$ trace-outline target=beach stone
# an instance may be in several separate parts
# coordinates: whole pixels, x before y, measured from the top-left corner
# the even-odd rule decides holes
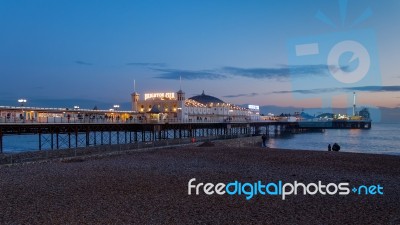
[[[400,214],[400,156],[394,156],[338,152],[334,155],[327,152],[275,149],[267,149],[255,144],[261,137],[252,137],[238,140],[232,139],[212,142],[214,146],[198,148],[199,143],[173,148],[151,149],[144,151],[122,151],[110,154],[87,155],[69,158],[61,158],[0,166],[0,224],[222,224],[396,224]],[[384,195],[355,195],[343,196],[305,195],[287,196],[286,201],[277,196],[266,196],[258,195],[247,201],[245,196],[211,195],[188,195],[188,181],[192,178],[196,178],[196,183],[243,182],[276,182],[280,180],[284,182],[300,181],[306,183],[322,181],[323,183],[340,182],[349,182],[354,186],[380,184],[384,187]]]

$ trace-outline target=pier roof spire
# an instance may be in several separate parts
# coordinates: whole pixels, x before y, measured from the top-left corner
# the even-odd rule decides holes
[[[180,89],[178,90],[182,91],[182,79],[181,74],[179,78],[180,80]]]
[[[134,90],[132,94],[133,95],[138,95],[140,94],[136,92],[136,80],[134,80],[133,88]]]
[[[179,91],[176,93],[180,94],[183,94],[184,92],[182,90],[182,77],[180,74],[179,79],[180,82],[179,87]]]

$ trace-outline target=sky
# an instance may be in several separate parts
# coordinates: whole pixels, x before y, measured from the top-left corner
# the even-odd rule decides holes
[[[77,105],[89,107],[96,102],[107,105],[120,104],[128,109],[134,81],[136,81],[136,91],[143,95],[150,92],[177,92],[180,88],[190,97],[204,92],[230,103],[300,107],[346,107],[352,105],[352,93],[357,92],[357,105],[395,108],[400,106],[400,74],[399,69],[400,43],[400,0],[375,1],[369,0],[253,0],[249,1],[227,0],[145,0],[116,1],[108,0],[0,0],[0,105],[17,105],[17,99],[26,98],[29,106],[63,105],[68,108]],[[296,45],[318,43],[318,54],[299,56],[296,51]],[[339,44],[352,39],[353,44],[335,59],[333,49],[340,51]],[[346,76],[361,76],[359,80],[348,83],[338,80],[341,71]],[[367,68],[367,72],[360,75],[359,68]],[[363,49],[367,51],[367,58],[363,53]]]

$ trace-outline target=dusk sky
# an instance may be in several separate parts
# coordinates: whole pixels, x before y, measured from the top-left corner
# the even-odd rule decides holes
[[[82,105],[89,101],[117,104],[129,102],[134,80],[136,80],[136,91],[142,94],[149,92],[176,92],[180,88],[179,77],[182,76],[182,88],[188,98],[204,92],[232,103],[304,107],[318,107],[331,104],[335,107],[347,107],[353,91],[357,92],[358,104],[385,107],[400,107],[400,0],[371,1],[365,0],[347,1],[285,0],[236,1],[232,0],[128,1],[95,0],[91,1],[65,0],[0,0],[0,105],[17,105],[17,98],[26,98],[31,107],[51,102],[75,102]],[[339,32],[345,37],[348,32],[355,32],[360,39],[369,38],[357,31],[368,29],[373,31],[376,42],[365,46],[371,56],[371,63],[375,69],[363,81],[340,85],[328,81],[326,86],[318,82],[319,77],[332,77],[328,71],[327,55],[320,49],[319,60],[298,64],[291,54],[291,43],[304,38],[313,39],[322,46],[327,41],[320,38],[329,37]],[[315,80],[304,86],[294,80],[292,76]],[[347,69],[351,70],[350,65],[344,65]],[[377,78],[368,80],[369,76]]]

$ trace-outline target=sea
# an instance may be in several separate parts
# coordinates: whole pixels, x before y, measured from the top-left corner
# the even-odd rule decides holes
[[[342,147],[340,151],[347,152],[351,152],[377,154],[400,155],[400,123],[372,123],[372,129],[326,129],[324,132],[295,134],[269,138],[268,143],[268,147],[274,148],[293,149],[305,150],[328,151],[328,144],[338,143]]]
[[[327,151],[328,147],[328,144],[338,143],[341,147],[341,152],[353,152],[375,154],[400,155],[400,123],[372,123],[372,128],[363,130],[359,129],[327,129],[323,132],[318,132],[294,134],[288,134],[276,136],[271,135],[268,140],[268,147],[274,148],[308,150],[323,151]],[[3,152],[11,154],[28,151],[34,151],[38,149],[38,135],[12,135],[12,136],[3,136]]]

